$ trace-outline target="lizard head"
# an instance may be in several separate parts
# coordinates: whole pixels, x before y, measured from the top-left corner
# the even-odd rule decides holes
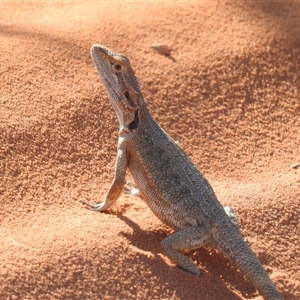
[[[137,128],[139,124],[139,108],[143,101],[141,95],[141,90],[139,84],[131,67],[129,60],[125,55],[112,52],[111,50],[101,45],[97,44],[92,46],[91,53],[93,60],[101,79],[105,86],[111,101],[113,107],[117,115],[120,125],[120,132],[124,131],[129,132]]]

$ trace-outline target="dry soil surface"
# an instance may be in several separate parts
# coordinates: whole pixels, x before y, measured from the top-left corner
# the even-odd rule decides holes
[[[243,234],[286,300],[300,299],[300,241],[299,234],[300,168],[299,137],[300,119],[300,3],[202,1],[194,3],[0,3],[0,10],[0,120],[0,277],[0,299],[261,299],[255,289],[233,265],[219,253],[207,248],[187,253],[203,271],[199,278],[178,269],[166,259],[160,248],[160,241],[173,231],[160,222],[141,199],[123,195],[107,213],[90,212],[76,200],[82,198],[101,202],[113,177],[118,126],[117,119],[93,65],[89,51],[92,44],[100,43],[129,57],[141,84],[150,110],[156,120],[182,147],[211,182],[221,203],[232,206],[236,213]],[[163,56],[149,47],[152,43],[167,44],[172,50],[171,57]]]

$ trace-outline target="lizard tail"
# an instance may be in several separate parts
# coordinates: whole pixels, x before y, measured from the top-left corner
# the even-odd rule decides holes
[[[213,234],[219,250],[226,256],[234,262],[237,266],[247,277],[253,284],[257,290],[258,290],[265,300],[282,300],[282,298],[274,284],[258,259],[254,253],[250,248],[238,231],[238,228],[230,228],[226,235],[223,230],[216,230],[215,234]]]

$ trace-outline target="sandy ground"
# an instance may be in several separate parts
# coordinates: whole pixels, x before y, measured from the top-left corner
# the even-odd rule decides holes
[[[0,3],[0,74],[1,78],[0,99],[0,299],[262,299],[253,287],[231,263],[216,251],[201,249],[187,254],[204,270],[199,278],[176,268],[161,252],[160,241],[172,231],[160,222],[140,199],[123,195],[108,213],[91,212],[75,200],[83,198],[101,202],[112,179],[115,160],[118,123],[103,86],[100,82],[89,53],[92,44],[100,43],[129,57],[141,84],[150,110],[157,121],[184,149],[210,181],[223,205],[230,205],[235,209],[242,232],[284,297],[291,300],[300,298],[300,241],[299,234],[300,168],[290,167],[300,162],[300,70],[300,4],[292,3],[202,1],[198,3],[44,3],[40,4]],[[172,57],[168,58],[149,48],[152,43],[168,44],[172,50]]]

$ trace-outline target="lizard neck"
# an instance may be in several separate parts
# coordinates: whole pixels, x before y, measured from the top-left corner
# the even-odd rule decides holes
[[[142,93],[140,91],[140,94],[137,100],[138,105],[137,106],[136,110],[134,113],[134,119],[129,123],[125,124],[120,122],[120,130],[119,132],[120,134],[124,133],[128,133],[132,132],[136,130],[140,127],[149,127],[153,126],[155,122],[150,113],[144,100]],[[119,120],[120,121],[120,116],[118,116],[118,112],[119,111],[115,110]],[[124,116],[124,112],[119,112],[122,113]]]
[[[139,102],[139,106],[138,111],[141,124],[145,124],[153,120],[151,115],[143,98],[144,97],[140,97],[142,98]]]

